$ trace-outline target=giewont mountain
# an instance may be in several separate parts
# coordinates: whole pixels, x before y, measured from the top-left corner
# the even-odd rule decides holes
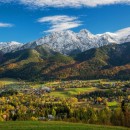
[[[64,54],[69,55],[76,54],[82,52],[83,52],[92,48],[98,48],[105,45],[114,44],[118,44],[128,42],[130,42],[130,28],[126,28],[113,33],[107,32],[103,34],[99,34],[95,35],[91,33],[87,30],[82,30],[78,33],[75,33],[71,31],[57,32],[51,34],[35,41],[25,44],[21,44],[16,42],[4,43],[0,43],[0,49],[4,54],[10,52],[20,50],[28,49],[32,49],[40,45],[42,45],[47,44],[51,49],[61,53]]]

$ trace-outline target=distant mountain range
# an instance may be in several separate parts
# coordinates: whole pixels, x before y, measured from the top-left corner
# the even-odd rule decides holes
[[[82,30],[78,33],[73,32],[68,30],[69,31],[60,32],[56,32],[48,35],[35,41],[24,44],[16,42],[7,42],[9,43],[3,42],[0,43],[0,51],[1,51],[5,54],[10,52],[14,52],[20,50],[28,49],[32,49],[40,45],[46,45],[53,50],[62,54],[69,55],[77,54],[93,48],[98,48],[105,45],[114,44],[119,44],[123,43],[130,42],[130,28],[126,28],[113,33],[108,32],[101,34],[99,34],[95,35],[90,32],[87,30]]]
[[[130,42],[127,43],[121,44],[113,44],[105,45],[101,47],[90,49],[86,51],[76,54],[77,52],[70,56],[68,56],[58,52],[51,47],[47,44],[40,45],[32,48],[20,50],[4,54],[1,50],[0,55],[0,78],[13,78],[27,80],[35,81],[52,80],[60,79],[64,80],[73,79],[97,79],[101,78],[122,79],[129,79],[130,77]],[[32,44],[31,42],[29,45]]]

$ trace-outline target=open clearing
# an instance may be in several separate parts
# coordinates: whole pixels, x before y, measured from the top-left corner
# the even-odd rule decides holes
[[[90,88],[70,88],[66,90],[60,91],[54,91],[50,93],[51,96],[60,97],[72,97],[78,94],[83,93],[92,92],[99,89],[96,89],[98,88],[92,87]]]

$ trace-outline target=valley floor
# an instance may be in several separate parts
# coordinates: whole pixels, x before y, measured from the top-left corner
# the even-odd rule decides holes
[[[66,81],[34,82],[30,82],[18,80],[10,79],[0,79],[0,121],[4,121],[0,123],[0,130],[124,130],[129,128],[119,127],[115,126],[126,126],[130,127],[130,81],[114,81],[106,79],[94,80],[78,80]],[[62,122],[60,121],[77,122],[79,123],[70,123]],[[97,126],[99,124],[106,125],[113,125],[111,126]],[[86,125],[88,124],[97,124],[95,125]],[[58,120],[57,122],[50,120]],[[81,122],[86,123],[82,125]]]

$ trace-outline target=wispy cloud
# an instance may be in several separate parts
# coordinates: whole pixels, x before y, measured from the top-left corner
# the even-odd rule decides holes
[[[43,23],[47,23],[51,26],[50,27],[47,31],[43,31],[48,33],[49,32],[53,32],[62,31],[78,27],[82,25],[82,22],[78,20],[78,19],[77,17],[73,17],[65,15],[55,15],[57,16],[53,16],[43,17],[37,20],[38,22]]]
[[[15,26],[14,25],[9,23],[1,23],[0,21],[0,28],[11,27]]]
[[[3,3],[12,2],[17,2],[21,4],[24,4],[29,6],[44,7],[49,7],[47,6],[52,7],[77,7],[86,6],[93,7],[105,5],[116,4],[130,4],[130,0],[0,0],[0,2],[5,2]]]
[[[0,3],[7,3],[12,2],[12,0],[0,0]]]

